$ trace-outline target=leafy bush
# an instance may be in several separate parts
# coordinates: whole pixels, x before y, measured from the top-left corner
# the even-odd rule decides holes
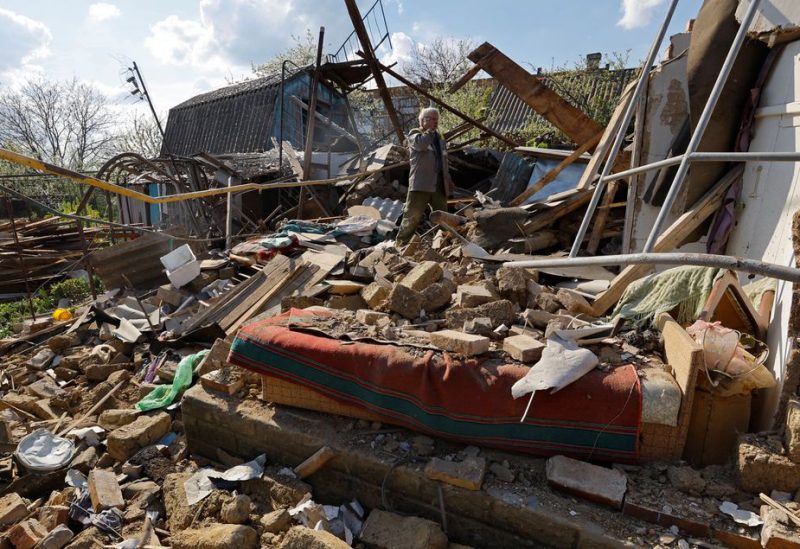
[[[41,288],[33,295],[31,299],[35,313],[39,315],[50,311],[57,307],[59,300],[68,298],[73,304],[78,303],[90,296],[90,287],[87,279],[75,279],[65,279],[55,283],[46,288]],[[26,318],[30,318],[31,312],[31,304],[26,297],[17,301],[6,303],[0,303],[0,338],[12,336],[14,324]],[[103,291],[102,283],[95,277],[95,286],[98,291]]]

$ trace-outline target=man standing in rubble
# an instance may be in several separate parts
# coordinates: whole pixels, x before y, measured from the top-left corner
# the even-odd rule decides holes
[[[422,219],[429,204],[433,211],[447,211],[447,197],[452,191],[452,182],[449,176],[446,143],[438,131],[439,111],[435,108],[424,108],[419,115],[420,127],[412,130],[407,139],[410,152],[409,190],[404,208],[403,219],[396,240],[401,245],[408,243]]]

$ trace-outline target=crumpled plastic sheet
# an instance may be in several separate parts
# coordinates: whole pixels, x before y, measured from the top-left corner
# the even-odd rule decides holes
[[[729,501],[725,501],[719,506],[720,511],[732,517],[735,522],[741,524],[751,527],[755,527],[764,524],[764,522],[759,515],[747,510],[741,509],[734,503]]]
[[[263,473],[267,455],[263,454],[252,460],[243,464],[235,466],[223,472],[219,472],[209,468],[201,469],[184,482],[184,487],[188,504],[193,505],[211,494],[220,481],[224,483],[233,483],[260,478]]]
[[[20,440],[17,446],[16,455],[19,460],[26,468],[36,471],[54,471],[67,465],[72,459],[75,453],[75,445],[67,439],[54,435],[45,429],[38,429]]]

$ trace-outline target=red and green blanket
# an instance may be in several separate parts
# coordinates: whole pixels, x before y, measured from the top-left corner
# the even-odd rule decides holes
[[[391,423],[460,442],[540,455],[562,454],[582,459],[630,462],[637,460],[642,399],[638,377],[632,365],[619,366],[607,372],[595,370],[557,393],[537,392],[525,423],[520,423],[528,398],[511,398],[511,387],[529,368],[489,354],[474,359],[460,360],[446,353],[415,349],[413,354],[401,346],[361,342],[346,342],[297,329],[315,313],[293,309],[279,316],[254,322],[241,328],[232,345],[229,362],[258,373],[307,386],[330,398],[367,409]]]

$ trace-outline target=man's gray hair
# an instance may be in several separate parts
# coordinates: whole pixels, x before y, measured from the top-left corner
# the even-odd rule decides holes
[[[440,114],[438,109],[433,107],[429,107],[427,108],[423,108],[420,112],[418,118],[420,125],[422,125],[424,119],[428,117],[433,114],[439,115]]]

